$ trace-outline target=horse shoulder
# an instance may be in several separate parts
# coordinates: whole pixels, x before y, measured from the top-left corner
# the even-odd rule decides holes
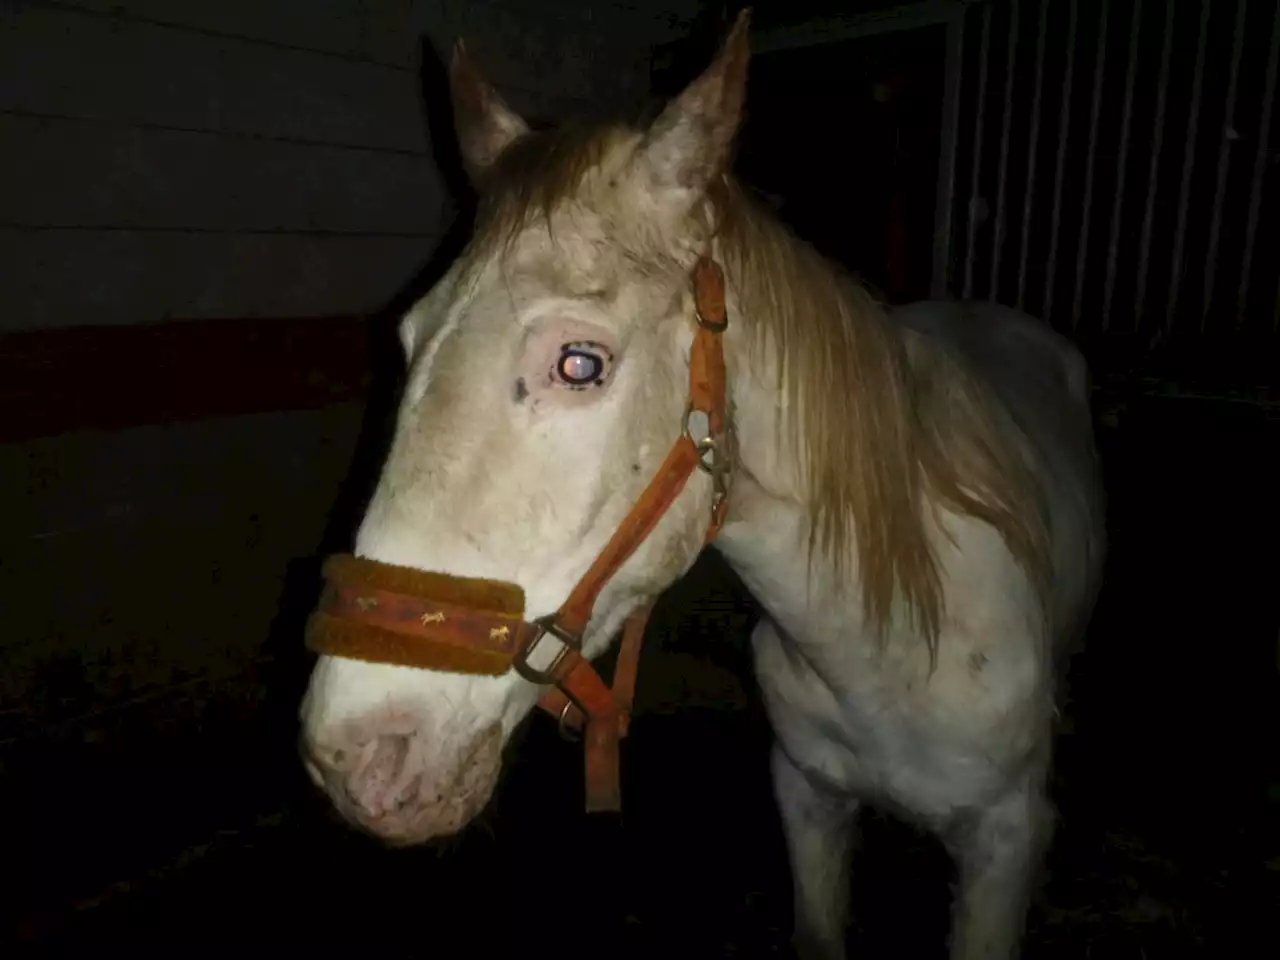
[[[1037,721],[1050,708],[1052,691],[1052,661],[1048,627],[1038,592],[999,534],[982,521],[942,511],[939,522],[947,535],[939,536],[935,543],[944,593],[944,615],[936,645],[936,652],[927,682],[913,686],[919,708],[945,726],[955,737],[982,740],[988,749],[1003,747],[1017,753],[1039,734]]]

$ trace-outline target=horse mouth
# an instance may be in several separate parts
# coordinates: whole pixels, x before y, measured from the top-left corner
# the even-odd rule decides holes
[[[398,772],[395,790],[371,797],[368,791],[356,787],[368,773],[358,760],[346,765],[336,765],[318,760],[314,751],[304,751],[304,765],[312,781],[326,793],[334,808],[350,825],[390,846],[412,846],[459,833],[485,808],[492,796],[499,778],[502,734],[495,728],[488,732],[456,763],[443,770],[433,766]]]

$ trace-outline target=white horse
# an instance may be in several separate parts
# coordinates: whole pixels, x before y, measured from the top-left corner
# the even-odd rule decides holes
[[[946,841],[960,868],[950,952],[957,958],[1016,956],[1032,874],[1052,825],[1044,784],[1050,760],[1056,654],[1084,629],[1098,587],[1104,549],[1103,510],[1083,359],[1040,322],[999,307],[922,302],[891,314],[735,187],[726,172],[744,98],[749,41],[743,16],[713,64],[646,129],[605,128],[585,134],[533,133],[477,75],[459,46],[451,72],[461,150],[484,201],[473,242],[441,282],[406,315],[400,330],[410,370],[392,446],[354,550],[372,561],[522,586],[530,617],[553,612],[601,550],[680,432],[693,330],[689,270],[704,252],[724,266],[730,327],[724,337],[735,461],[728,521],[715,543],[766,611],[753,636],[756,668],[777,739],[772,766],[793,869],[797,944],[805,956],[843,957],[853,825],[862,802],[882,803],[923,823]],[[488,801],[499,771],[501,748],[543,691],[514,672],[484,677],[321,656],[302,710],[308,770],[350,820],[390,842],[413,843],[460,830]],[[599,597],[582,652],[599,656],[628,616],[684,574],[702,547],[713,484],[698,474]]]

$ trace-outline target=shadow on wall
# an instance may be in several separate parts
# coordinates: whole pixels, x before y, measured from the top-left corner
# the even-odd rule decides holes
[[[398,322],[443,276],[468,243],[474,220],[477,196],[465,172],[454,134],[454,118],[448,83],[448,62],[425,36],[420,41],[420,89],[424,123],[427,128],[433,156],[453,204],[454,216],[431,258],[394,297],[375,312],[368,324],[369,385],[358,438],[348,471],[334,503],[315,554],[294,560],[285,578],[279,610],[265,644],[271,673],[262,679],[270,697],[279,708],[271,712],[291,727],[297,723],[294,708],[305,692],[313,656],[301,644],[306,619],[319,598],[323,557],[351,549],[356,531],[376,486],[391,441],[406,374],[405,359],[398,335]]]

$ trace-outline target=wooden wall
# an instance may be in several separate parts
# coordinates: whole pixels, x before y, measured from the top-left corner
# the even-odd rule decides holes
[[[421,84],[422,43],[445,50],[459,33],[513,105],[544,118],[637,104],[646,92],[648,48],[680,32],[683,0],[658,5],[555,0],[60,0],[53,2],[0,1],[0,455],[0,591],[10,612],[0,633],[0,746],[77,729],[126,706],[239,676],[263,654],[288,571],[316,553],[361,431],[368,372],[365,317],[385,305],[430,258],[453,214],[451,196],[435,163]]]
[[[385,303],[430,255],[450,216],[449,198],[433,161],[420,84],[421,42],[446,50],[454,35],[467,35],[477,58],[517,106],[552,118],[601,102],[615,105],[643,94],[648,37],[670,31],[663,19],[606,4],[291,0],[73,0],[44,3],[7,1],[0,30],[0,292],[0,330],[149,322],[171,318],[309,316],[366,312]]]

